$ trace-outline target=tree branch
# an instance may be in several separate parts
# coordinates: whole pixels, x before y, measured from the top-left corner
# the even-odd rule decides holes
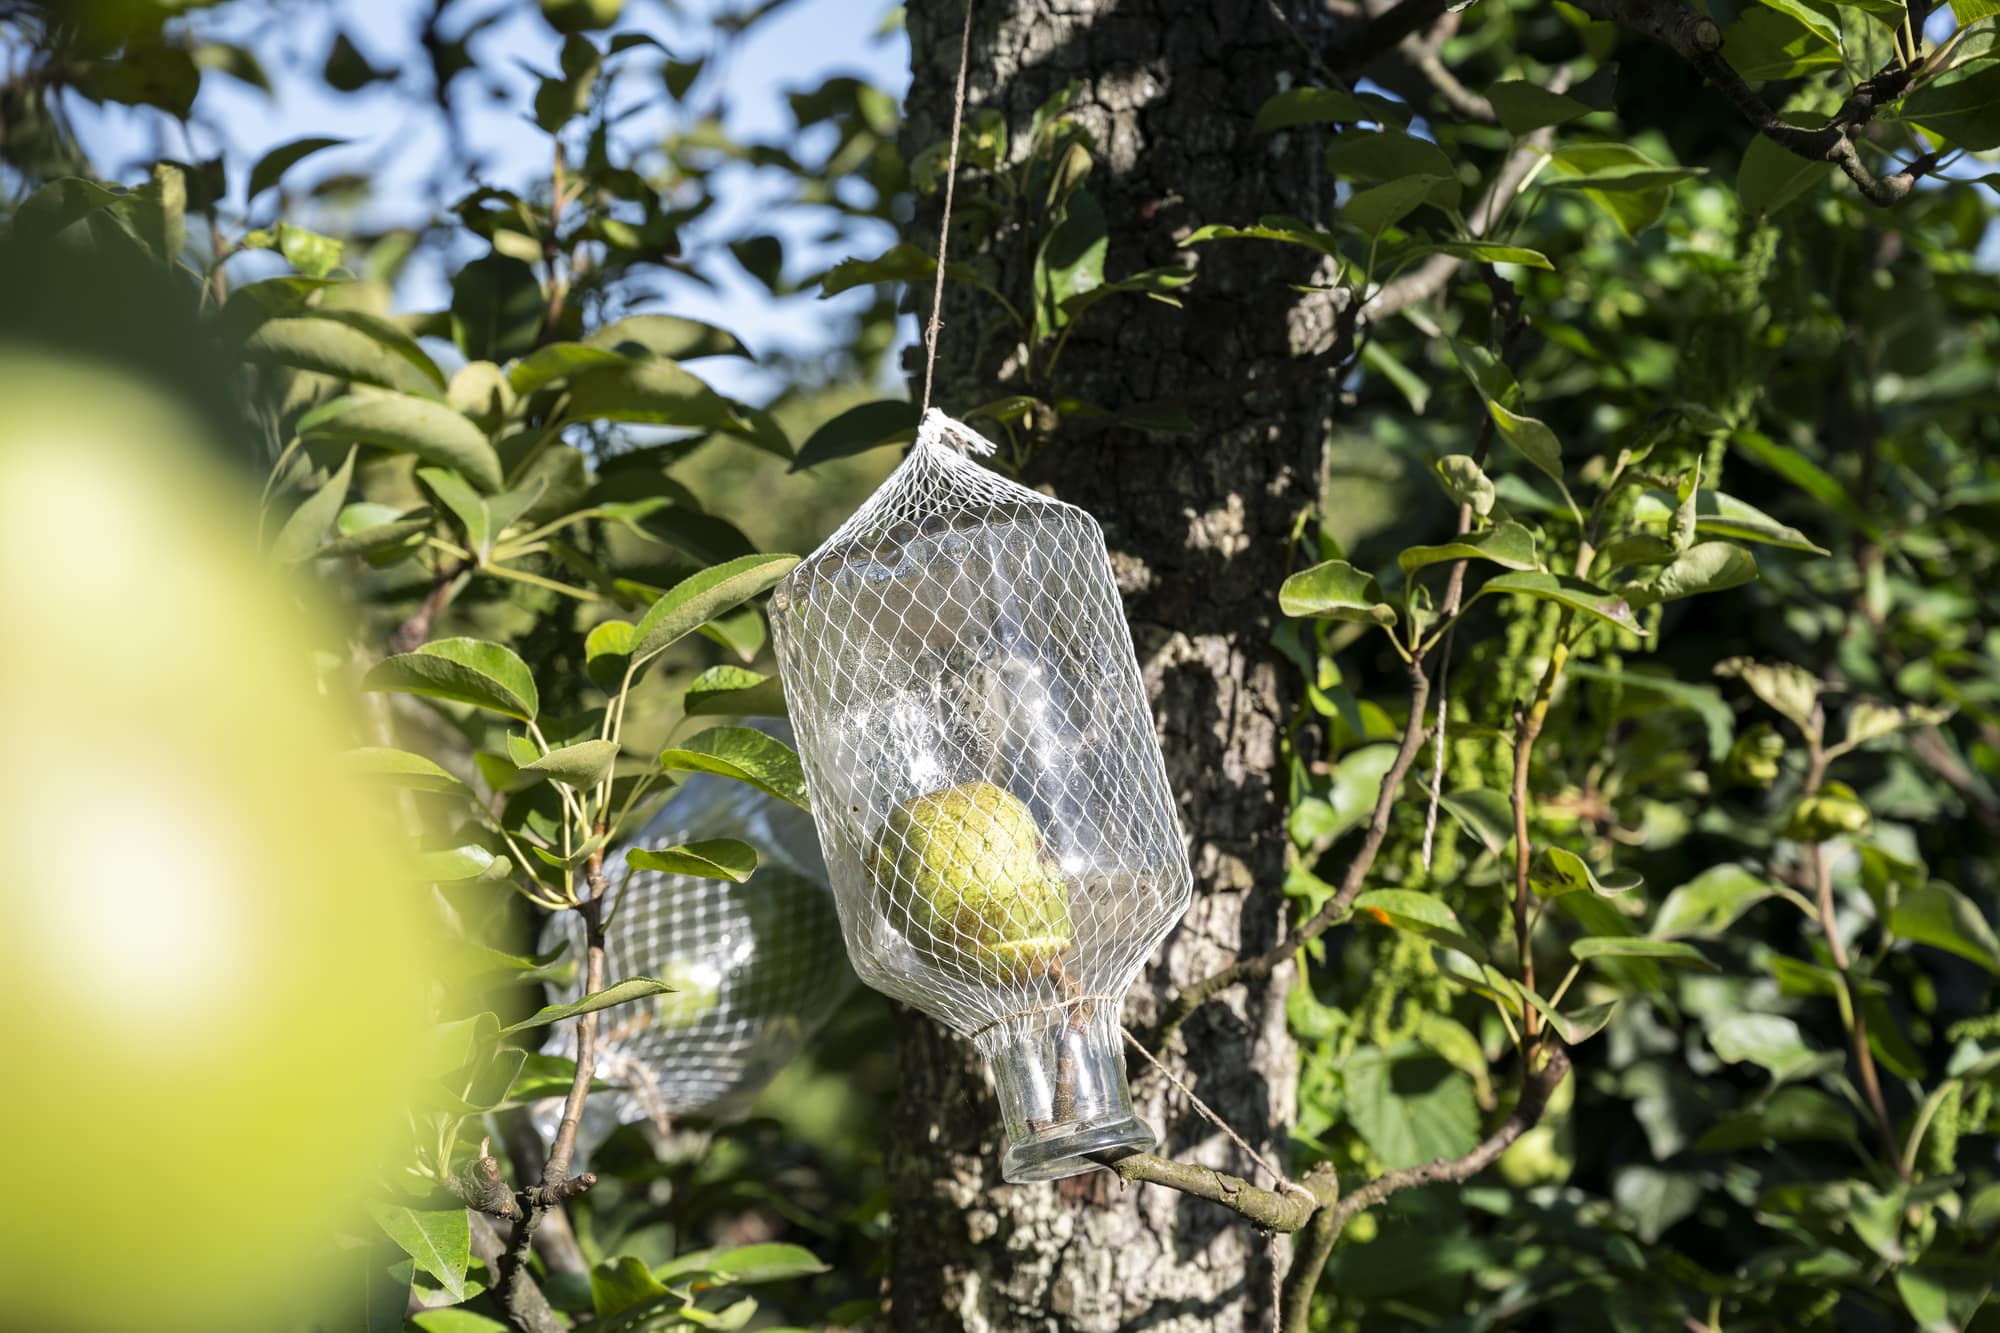
[[[1281,1285],[1278,1315],[1278,1333],[1309,1333],[1312,1296],[1340,1233],[1341,1226],[1334,1199],[1329,1199],[1295,1236],[1291,1261]]]
[[[1807,160],[1829,162],[1839,167],[1871,202],[1884,207],[1899,203],[1938,162],[1937,153],[1923,154],[1902,171],[1878,177],[1863,163],[1854,142],[1855,135],[1870,122],[1878,109],[1900,100],[1913,83],[1916,71],[1896,59],[1857,87],[1823,127],[1805,127],[1787,121],[1769,106],[1722,55],[1722,32],[1713,21],[1671,0],[1575,0],[1576,6],[1596,19],[1616,23],[1668,47],[1722,91],[1751,125],[1785,150]]]
[[[1544,159],[1553,140],[1554,127],[1545,127],[1520,140],[1465,221],[1471,239],[1485,239],[1523,183]],[[1465,261],[1445,253],[1429,257],[1413,269],[1382,285],[1366,303],[1360,317],[1369,322],[1384,320],[1441,292]],[[1557,71],[1548,84],[1551,91],[1564,92],[1571,83],[1570,71],[1566,68]]]
[[[1348,917],[1353,900],[1363,888],[1388,831],[1391,813],[1403,782],[1421,748],[1426,734],[1425,713],[1431,685],[1420,652],[1409,661],[1410,696],[1409,711],[1398,752],[1385,776],[1362,841],[1335,894],[1308,921],[1293,929],[1271,951],[1245,959],[1240,959],[1207,978],[1182,988],[1168,1001],[1155,1040],[1162,1043],[1203,1003],[1236,984],[1267,978],[1305,945]]]
[[[1463,1182],[1490,1166],[1509,1146],[1540,1121],[1549,1100],[1572,1066],[1565,1047],[1551,1038],[1530,1049],[1530,1063],[1540,1057],[1542,1066],[1527,1073],[1514,1110],[1492,1134],[1469,1152],[1456,1159],[1442,1159],[1414,1167],[1388,1172],[1341,1199],[1334,1208],[1334,1237],[1355,1216],[1403,1190],[1430,1184]]]
[[[1449,10],[1452,0],[1402,0],[1393,6],[1373,15],[1363,24],[1344,37],[1330,54],[1330,63],[1340,69],[1354,69],[1397,47],[1408,37],[1428,27]]]
[[[1103,1163],[1126,1181],[1156,1184],[1224,1205],[1266,1231],[1292,1233],[1305,1226],[1315,1213],[1338,1197],[1338,1187],[1332,1169],[1324,1165],[1315,1168],[1287,1192],[1265,1190],[1240,1177],[1197,1164],[1185,1163],[1148,1153],[1137,1153]]]
[[[1552,1094],[1572,1068],[1566,1049],[1550,1037],[1529,1049],[1521,1091],[1512,1113],[1484,1140],[1464,1155],[1385,1173],[1343,1198],[1332,1165],[1319,1163],[1286,1193],[1262,1189],[1239,1177],[1150,1154],[1135,1154],[1104,1163],[1125,1180],[1159,1185],[1222,1204],[1266,1231],[1296,1234],[1293,1259],[1280,1290],[1280,1333],[1306,1333],[1311,1297],[1338,1236],[1352,1218],[1401,1191],[1430,1184],[1462,1182],[1480,1173],[1543,1117]]]
[[[1838,933],[1830,868],[1821,841],[1808,842],[1806,852],[1819,921],[1833,965],[1841,980],[1851,1046],[1863,1088],[1887,1157],[1902,1178],[1908,1180],[1911,1171],[1895,1138],[1894,1125],[1887,1108],[1871,1048],[1859,988],[1853,979],[1849,955]],[[1816,794],[1822,786],[1829,760],[1823,741],[1824,713],[1816,703],[1805,735],[1808,743],[1808,766],[1804,786],[1807,797]]]

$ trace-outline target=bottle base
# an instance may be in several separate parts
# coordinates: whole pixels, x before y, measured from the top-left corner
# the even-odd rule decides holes
[[[1105,1168],[1095,1155],[1109,1153],[1117,1157],[1150,1150],[1158,1142],[1153,1132],[1134,1116],[1123,1114],[1099,1121],[1064,1124],[1025,1139],[1009,1142],[1002,1160],[1001,1173],[1006,1182],[1017,1184],[1051,1181]]]

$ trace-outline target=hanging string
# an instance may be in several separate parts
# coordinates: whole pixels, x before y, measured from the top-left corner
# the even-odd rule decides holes
[[[1201,1115],[1213,1124],[1276,1182],[1283,1191],[1314,1199],[1310,1191],[1287,1177],[1262,1156],[1227,1123],[1178,1078],[1126,1028],[1120,1027],[1124,1040],[1158,1071],[1172,1086],[1176,1088]]]
[[[972,18],[972,0],[965,0],[965,7],[943,204],[932,307],[925,337],[926,349],[925,368],[920,412],[928,410],[930,406],[945,277],[946,258],[966,91]]]

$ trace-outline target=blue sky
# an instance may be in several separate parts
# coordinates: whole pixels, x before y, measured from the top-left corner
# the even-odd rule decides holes
[[[257,53],[273,85],[273,96],[229,78],[208,76],[186,135],[156,114],[71,100],[67,107],[97,168],[131,182],[154,157],[225,157],[236,205],[253,164],[271,149],[310,134],[352,140],[313,156],[286,178],[288,188],[340,173],[366,173],[377,185],[362,220],[373,226],[422,225],[469,186],[460,178],[438,194],[427,183],[429,170],[448,149],[442,122],[426,104],[431,76],[419,39],[429,0],[345,0],[331,5],[282,0],[276,5],[227,5],[196,16],[206,38],[236,42]],[[909,80],[907,40],[887,0],[794,0],[718,53],[713,16],[744,9],[749,0],[628,0],[619,24],[596,41],[627,31],[650,34],[679,59],[713,56],[703,87],[724,89],[724,124],[738,138],[782,139],[793,123],[785,95],[842,73],[859,76],[901,101]],[[532,66],[553,74],[561,38],[522,0],[457,0],[447,11],[446,33],[455,36],[489,13],[506,16],[474,40],[475,69],[455,82],[469,144],[485,167],[480,182],[520,190],[547,176],[551,140],[521,115],[535,88]],[[675,280],[672,310],[729,327],[755,350],[809,352],[822,343],[813,336],[843,305],[803,296],[778,300],[731,264],[717,264],[717,288]],[[758,217],[786,242],[788,275],[806,274],[846,256],[819,242],[822,220],[805,210],[771,208],[784,197],[782,184],[743,169],[723,185],[724,205],[701,224],[719,236],[739,234],[741,220]],[[635,114],[621,125],[622,141],[635,146],[658,138],[680,112],[654,79],[637,73],[620,83]],[[342,95],[326,88],[319,72],[337,31],[345,34],[376,69],[402,71],[393,82]],[[448,300],[443,267],[417,266],[397,295],[407,308],[436,308]],[[702,371],[727,392],[760,397],[761,377],[741,363],[711,362]],[[276,196],[266,194],[252,218],[268,221]],[[648,48],[626,58],[656,63],[665,58]],[[871,242],[884,249],[895,239],[886,226]],[[868,299],[857,291],[845,305]]]

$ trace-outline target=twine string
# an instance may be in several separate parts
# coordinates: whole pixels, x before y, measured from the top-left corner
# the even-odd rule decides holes
[[[941,305],[945,279],[946,259],[966,92],[972,19],[972,0],[966,0],[945,183],[932,307],[925,335],[926,357],[920,413],[928,411],[931,401],[938,336],[941,325]]]
[[[1168,1082],[1182,1094],[1198,1113],[1215,1125],[1222,1133],[1268,1174],[1281,1190],[1311,1199],[1315,1198],[1305,1187],[1291,1180],[1260,1154],[1221,1117],[1201,1100],[1189,1087],[1176,1076],[1126,1028],[1120,1027],[1124,1040],[1160,1073]]]

